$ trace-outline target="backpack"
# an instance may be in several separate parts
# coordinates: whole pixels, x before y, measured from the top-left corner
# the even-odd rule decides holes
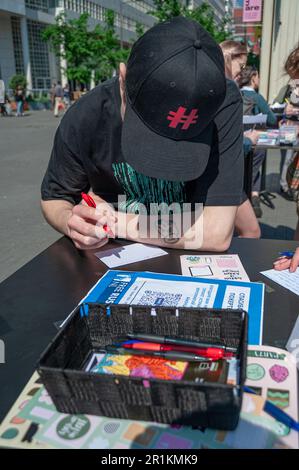
[[[256,114],[255,110],[256,106],[256,101],[254,97],[254,94],[253,96],[249,96],[249,95],[241,91],[241,93],[243,101],[243,115],[254,115]]]

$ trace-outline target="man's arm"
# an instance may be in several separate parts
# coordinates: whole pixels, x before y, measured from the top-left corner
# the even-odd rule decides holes
[[[184,231],[184,219],[179,213],[171,220],[149,216],[145,220],[144,216],[119,212],[114,213],[110,205],[97,196],[92,194],[97,205],[97,209],[90,208],[82,204],[74,205],[67,201],[61,200],[41,201],[42,211],[48,223],[61,233],[70,237],[79,249],[97,249],[108,241],[107,234],[103,231],[102,226],[107,223],[116,237],[166,248],[171,248],[191,250],[214,251],[222,252],[227,250],[230,244],[233,232],[237,207],[206,207],[197,217],[193,224],[188,224]],[[162,221],[170,222],[168,228]]]
[[[159,220],[152,216],[148,216],[145,222],[143,216],[118,212],[117,217],[116,235],[121,238],[167,248],[222,252],[227,250],[230,245],[233,233],[237,207],[232,206],[216,207],[210,206],[204,208],[203,212],[199,214],[194,223],[184,230],[181,214],[174,216],[169,225],[169,230],[160,230],[155,228],[159,226]],[[146,231],[140,229],[141,224],[146,227]],[[160,225],[162,227],[163,221]]]

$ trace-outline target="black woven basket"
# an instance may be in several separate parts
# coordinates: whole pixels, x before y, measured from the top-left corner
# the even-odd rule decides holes
[[[245,380],[247,349],[247,313],[239,310],[156,307],[154,316],[150,306],[107,305],[88,303],[88,316],[81,316],[79,306],[42,355],[38,367],[41,378],[58,411],[70,414],[83,413],[118,418],[207,427],[222,430],[233,430],[237,426],[242,402],[242,391]],[[117,338],[130,333],[166,335],[224,345],[237,348],[240,365],[240,371],[237,385],[213,383],[198,383],[187,381],[172,381],[156,379],[146,379],[146,386],[143,378],[85,372],[82,368],[92,352],[97,352],[106,345],[113,344]]]

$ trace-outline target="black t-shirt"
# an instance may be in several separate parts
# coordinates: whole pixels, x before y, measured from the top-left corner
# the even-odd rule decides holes
[[[121,149],[122,122],[120,112],[121,103],[118,78],[117,77],[98,86],[84,96],[69,109],[63,118],[56,133],[51,158],[42,185],[42,200],[64,199],[76,205],[81,199],[81,191],[86,192],[90,189],[109,203],[117,203],[118,195],[125,195],[130,208],[136,210],[139,201],[147,207],[150,203],[200,203],[211,206],[235,206],[243,203],[243,146],[242,101],[240,93],[235,83],[228,79],[226,97],[214,120],[213,139],[209,162],[203,174],[195,180],[184,182],[173,182],[147,177],[137,172],[123,160]],[[136,144],[138,147],[138,135],[136,135]]]

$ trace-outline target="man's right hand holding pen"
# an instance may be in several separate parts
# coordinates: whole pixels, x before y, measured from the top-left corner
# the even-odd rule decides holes
[[[98,196],[92,193],[88,195],[91,200],[94,201],[96,208],[84,200],[79,204],[74,206],[67,221],[67,235],[71,238],[78,249],[89,250],[98,249],[107,243],[110,238],[115,238],[115,226],[117,219],[116,213],[110,205]]]

